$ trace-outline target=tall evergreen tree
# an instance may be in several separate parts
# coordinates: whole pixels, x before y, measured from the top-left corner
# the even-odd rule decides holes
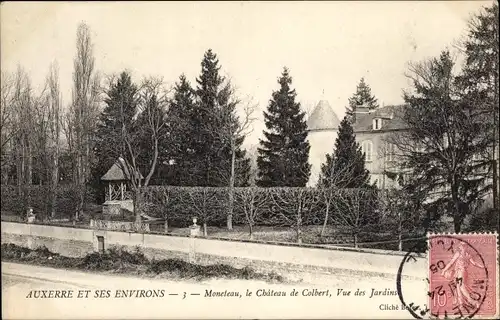
[[[212,130],[217,117],[216,116],[218,108],[218,93],[225,79],[219,75],[220,67],[216,54],[209,49],[204,55],[201,65],[202,68],[200,76],[196,81],[198,85],[196,89],[196,94],[197,100],[195,106],[195,112],[191,115],[190,124],[192,132],[193,143],[193,147],[199,166],[191,167],[196,186],[215,186],[213,173],[218,165],[218,156],[215,151],[216,140]]]
[[[389,137],[390,142],[394,144],[398,154],[399,165],[406,173],[403,186],[420,197],[427,212],[427,221],[438,220],[444,213],[453,219],[455,232],[460,232],[465,219],[482,204],[484,196],[491,190],[491,186],[485,183],[490,172],[490,161],[482,157],[491,143],[491,137],[485,133],[485,112],[462,97],[457,79],[454,73],[454,62],[449,52],[444,50],[440,56],[410,65],[409,75],[413,83],[413,89],[404,95],[406,106],[402,115],[402,119],[408,129]]]
[[[292,79],[289,73],[289,70],[285,67],[280,78],[278,80],[280,87],[279,91],[274,91],[266,112],[264,112],[266,129],[264,132],[265,139],[260,139],[260,147],[258,150],[259,155],[257,160],[258,170],[258,178],[257,185],[264,187],[286,186],[289,187],[304,187],[308,180],[310,173],[311,166],[308,162],[308,158],[310,146],[307,140],[307,125],[305,119],[305,112],[301,111],[300,104],[295,101],[296,95],[295,89],[291,89]]]
[[[166,147],[161,150],[161,156],[162,162],[169,163],[168,184],[177,185],[192,186],[197,184],[196,176],[192,173],[201,171],[200,164],[196,157],[196,150],[193,144],[194,140],[193,124],[191,120],[196,117],[195,98],[195,92],[190,83],[186,78],[183,73],[174,87],[174,96],[166,115],[168,136],[167,140]]]
[[[356,111],[356,107],[362,105],[367,105],[370,110],[373,110],[379,107],[378,101],[375,96],[371,94],[371,89],[368,84],[367,85],[362,77],[356,89],[356,92],[349,99],[349,107],[346,108],[346,114],[352,123],[356,122],[355,121]]]
[[[360,188],[369,186],[369,173],[365,166],[365,156],[355,139],[355,135],[352,127],[347,117],[344,117],[340,124],[338,136],[335,142],[335,148],[332,154],[326,154],[326,162],[322,164],[320,176],[318,184],[319,187],[354,188]]]
[[[228,91],[229,83],[220,73],[219,61],[215,53],[210,49],[205,53],[201,64],[202,68],[200,76],[197,80],[196,97],[195,107],[188,120],[188,125],[191,139],[190,143],[195,161],[191,163],[190,170],[192,184],[200,186],[228,186],[231,169],[231,142],[221,130],[231,127],[238,127],[239,123],[237,117],[228,117],[224,115],[233,114],[238,103],[232,90]],[[244,185],[248,183],[249,166],[237,165],[238,185]],[[248,162],[245,158],[245,153],[241,147],[244,139],[237,139],[235,148],[236,152],[236,163],[241,164]]]
[[[93,185],[97,192],[97,197],[102,197],[103,193],[103,187],[99,180],[114,163],[117,159],[116,148],[117,145],[123,145],[123,143],[120,132],[124,123],[126,127],[133,127],[133,119],[137,111],[137,98],[138,88],[132,81],[130,75],[126,72],[122,72],[116,82],[112,83],[107,94],[105,101],[106,105],[100,116],[100,120],[97,126],[95,152],[97,160],[92,170],[93,174]]]

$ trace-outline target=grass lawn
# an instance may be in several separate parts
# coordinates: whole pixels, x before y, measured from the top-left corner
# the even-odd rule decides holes
[[[253,232],[253,238],[250,237],[248,226],[236,225],[231,232],[224,228],[211,226],[207,227],[207,236],[217,238],[244,240],[250,240],[280,242],[296,243],[297,239],[296,232],[293,228],[289,227],[255,226]],[[301,236],[303,243],[318,244],[330,244],[349,245],[352,241],[352,236],[338,231],[340,229],[332,226],[326,226],[324,238],[320,236],[322,226],[311,225],[313,226],[303,226]],[[169,228],[169,234],[176,235],[189,235],[191,229],[187,228]],[[202,228],[200,233],[203,233]]]
[[[253,229],[253,234],[250,238],[249,228],[245,225],[234,225],[232,231],[228,231],[225,227],[207,226],[207,238],[214,238],[273,242],[288,243],[297,243],[297,238],[296,231],[291,227],[255,226]],[[302,243],[307,244],[315,244],[353,247],[354,240],[353,235],[348,233],[344,228],[337,226],[327,225],[325,230],[324,237],[320,236],[322,225],[310,225],[301,227],[301,235]],[[58,225],[78,226],[87,227],[90,225],[90,219],[97,219],[121,221],[134,221],[135,217],[133,213],[125,210],[118,216],[109,217],[102,214],[102,206],[93,205],[87,209],[80,221],[74,222],[67,219],[66,221],[58,219],[54,222]],[[398,250],[397,236],[391,232],[371,233],[363,233],[358,236],[359,247],[379,249]],[[168,234],[173,235],[187,236],[191,233],[189,228],[169,227]],[[7,221],[14,221],[23,222],[20,217],[8,212],[2,212],[2,220]],[[392,241],[388,243],[374,244],[366,244],[369,242],[379,242],[382,241]],[[158,227],[163,231],[162,222]],[[201,236],[203,236],[203,227],[201,229]]]

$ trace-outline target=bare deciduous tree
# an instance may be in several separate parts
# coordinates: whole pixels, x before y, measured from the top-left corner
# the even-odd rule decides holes
[[[153,213],[156,216],[163,216],[165,220],[164,221],[164,232],[168,233],[169,224],[168,223],[169,218],[171,218],[168,211],[171,203],[171,199],[176,196],[178,199],[180,194],[175,187],[155,186],[150,186],[143,196],[143,209]]]
[[[0,121],[1,141],[1,145],[2,151],[6,147],[16,133],[18,129],[14,127],[14,111],[15,113],[14,104],[14,100],[15,80],[14,75],[8,73],[2,70],[1,77],[1,90],[0,113]]]
[[[235,90],[230,81],[228,81],[223,89],[221,93],[222,98],[221,101],[225,101],[227,105],[219,107],[219,119],[215,122],[222,125],[211,129],[213,137],[222,142],[223,147],[229,146],[230,155],[229,170],[222,168],[219,173],[222,181],[228,181],[227,227],[228,231],[233,229],[233,223],[234,199],[237,163],[237,154],[239,143],[252,132],[252,124],[255,119],[254,114],[256,106],[251,100],[243,102],[236,98]],[[229,172],[229,176],[227,176],[226,172]],[[241,109],[237,108],[241,106]]]
[[[340,189],[335,191],[335,200],[332,205],[335,209],[335,214],[334,218],[338,224],[349,230],[353,237],[355,247],[358,248],[358,236],[363,226],[369,223],[372,217],[370,215],[375,215],[374,198],[374,191],[368,188],[364,189]]]
[[[220,204],[217,197],[222,190],[223,192],[223,188],[203,187],[190,187],[184,188],[187,192],[184,192],[187,203],[192,210],[195,215],[200,218],[203,226],[203,234],[206,238],[207,234],[207,224],[209,220],[213,218],[214,213],[218,210]]]
[[[268,189],[272,198],[272,202],[274,206],[273,214],[277,216],[278,220],[291,224],[295,230],[297,243],[302,243],[302,228],[305,214],[312,212],[319,200],[318,194],[315,188],[291,187],[286,187],[282,188],[274,188]]]
[[[13,119],[16,133],[13,139],[16,149],[16,172],[18,188],[18,193],[24,201],[24,209],[31,205],[31,200],[30,185],[32,184],[33,164],[33,147],[34,141],[32,133],[32,128],[34,128],[33,92],[30,79],[22,68],[19,65],[14,77],[13,109],[15,111]]]
[[[55,212],[57,196],[57,190],[59,178],[59,167],[61,127],[61,108],[62,100],[59,83],[58,67],[57,64],[52,64],[47,79],[49,90],[49,94],[47,108],[47,115],[49,124],[47,133],[48,137],[47,157],[48,157],[49,180],[51,203],[51,217],[55,217]]]
[[[333,167],[329,168],[328,174],[320,177],[321,181],[319,181],[318,186],[318,190],[320,197],[323,202],[325,206],[325,216],[322,227],[320,235],[323,236],[325,235],[326,228],[330,215],[330,210],[333,202],[336,198],[337,193],[336,190],[340,187],[348,185],[352,182],[353,173],[355,172],[355,162],[349,162],[339,170],[335,171]],[[337,186],[335,187],[328,187],[330,186]]]
[[[242,187],[236,189],[235,198],[235,202],[239,209],[244,212],[246,222],[249,227],[249,233],[250,239],[253,239],[253,232],[255,224],[259,221],[259,217],[260,217],[264,210],[268,209],[269,199],[269,194],[268,190],[262,188],[252,187]]]
[[[79,200],[75,214],[75,220],[78,220],[82,213],[86,194],[86,186],[90,173],[90,168],[94,141],[93,136],[97,122],[98,117],[100,98],[100,76],[94,72],[94,66],[93,45],[91,41],[90,28],[83,23],[78,26],[76,47],[77,51],[74,60],[74,65],[73,80],[74,84],[73,91],[73,100],[70,108],[69,113],[66,117],[66,132],[69,149],[73,162],[73,177],[74,183],[78,186]]]
[[[128,173],[130,183],[134,196],[134,210],[137,224],[141,222],[141,187],[147,187],[157,167],[159,149],[159,141],[162,129],[165,125],[164,116],[169,103],[168,94],[168,90],[166,90],[162,79],[151,77],[143,81],[139,94],[139,116],[143,121],[136,121],[131,126],[127,126],[125,121],[122,121],[122,127],[119,133],[118,142],[115,148],[111,148],[115,155],[123,160],[118,162],[123,172]],[[146,168],[147,172],[145,177],[141,174],[139,159],[145,148],[152,150],[152,157],[151,161]],[[147,146],[143,145],[148,141]]]
[[[13,158],[13,151],[14,147],[11,142],[17,133],[19,129],[15,122],[14,96],[15,84],[15,78],[13,74],[2,71],[1,76],[1,93],[0,108],[1,156],[2,185],[9,180],[9,174],[10,166],[14,163]]]

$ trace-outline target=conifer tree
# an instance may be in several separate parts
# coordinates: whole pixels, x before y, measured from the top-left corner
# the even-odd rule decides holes
[[[92,170],[92,179],[96,194],[100,197],[103,193],[102,184],[99,178],[117,161],[116,145],[123,145],[121,138],[120,131],[123,123],[128,127],[133,126],[133,118],[137,111],[137,98],[138,88],[132,81],[130,75],[126,72],[122,72],[116,82],[111,84],[105,100],[106,105],[100,116],[100,120],[97,126],[95,150],[96,162]]]
[[[484,197],[492,188],[488,183],[491,161],[486,156],[488,148],[491,144],[493,138],[488,134],[488,118],[484,111],[467,98],[462,96],[460,83],[455,74],[455,63],[449,51],[443,51],[440,56],[410,65],[409,75],[413,83],[413,89],[405,93],[404,97],[406,104],[401,118],[408,129],[388,137],[398,151],[398,163],[402,171],[406,172],[403,186],[418,195],[427,214],[427,223],[446,215],[452,218],[455,232],[460,232],[466,218],[482,204]]]
[[[190,83],[186,78],[183,73],[174,87],[174,96],[167,113],[167,131],[169,132],[167,142],[161,152],[162,161],[169,163],[168,184],[175,185],[193,186],[197,184],[196,180],[191,173],[200,171],[200,168],[195,168],[199,162],[196,158],[195,149],[193,145],[193,140],[191,122],[195,115],[195,92]]]
[[[333,153],[326,155],[326,162],[322,164],[319,182],[319,187],[354,188],[361,188],[369,186],[369,173],[365,166],[365,156],[355,139],[355,135],[352,126],[346,116],[341,122]]]
[[[190,168],[193,173],[193,179],[197,186],[228,186],[231,169],[231,150],[235,150],[236,158],[236,173],[238,185],[244,185],[248,184],[249,170],[249,165],[240,165],[249,162],[245,157],[245,153],[241,147],[243,139],[237,139],[236,144],[233,149],[229,140],[221,130],[231,127],[239,127],[238,118],[233,116],[227,117],[225,115],[233,114],[238,103],[232,90],[227,91],[230,86],[229,81],[220,75],[219,61],[215,53],[210,49],[205,53],[201,64],[202,68],[201,76],[197,79],[196,100],[194,111],[190,116],[189,123],[192,149],[197,163]]]
[[[289,70],[285,67],[279,80],[280,90],[272,92],[272,97],[269,103],[267,111],[264,112],[265,122],[267,130],[264,131],[264,139],[260,140],[259,154],[257,159],[258,171],[257,185],[264,187],[304,187],[308,180],[310,173],[311,166],[308,162],[308,158],[310,146],[307,140],[307,125],[305,119],[305,112],[301,111],[300,104],[295,101],[296,97],[295,89],[291,89],[292,79],[289,73]]]
[[[349,107],[346,108],[346,113],[352,124],[355,122],[355,117],[356,107],[362,105],[366,105],[371,111],[379,107],[378,101],[375,96],[371,94],[371,89],[368,84],[367,85],[362,77],[356,89],[356,92],[349,99]]]

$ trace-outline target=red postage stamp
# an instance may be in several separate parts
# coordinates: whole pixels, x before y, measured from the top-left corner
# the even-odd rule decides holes
[[[499,313],[498,302],[499,298],[498,285],[498,235],[490,233],[482,234],[429,234],[429,253],[428,257],[429,265],[429,290],[428,294],[431,318],[454,318],[458,319],[473,318],[485,318],[492,319],[497,317]]]

